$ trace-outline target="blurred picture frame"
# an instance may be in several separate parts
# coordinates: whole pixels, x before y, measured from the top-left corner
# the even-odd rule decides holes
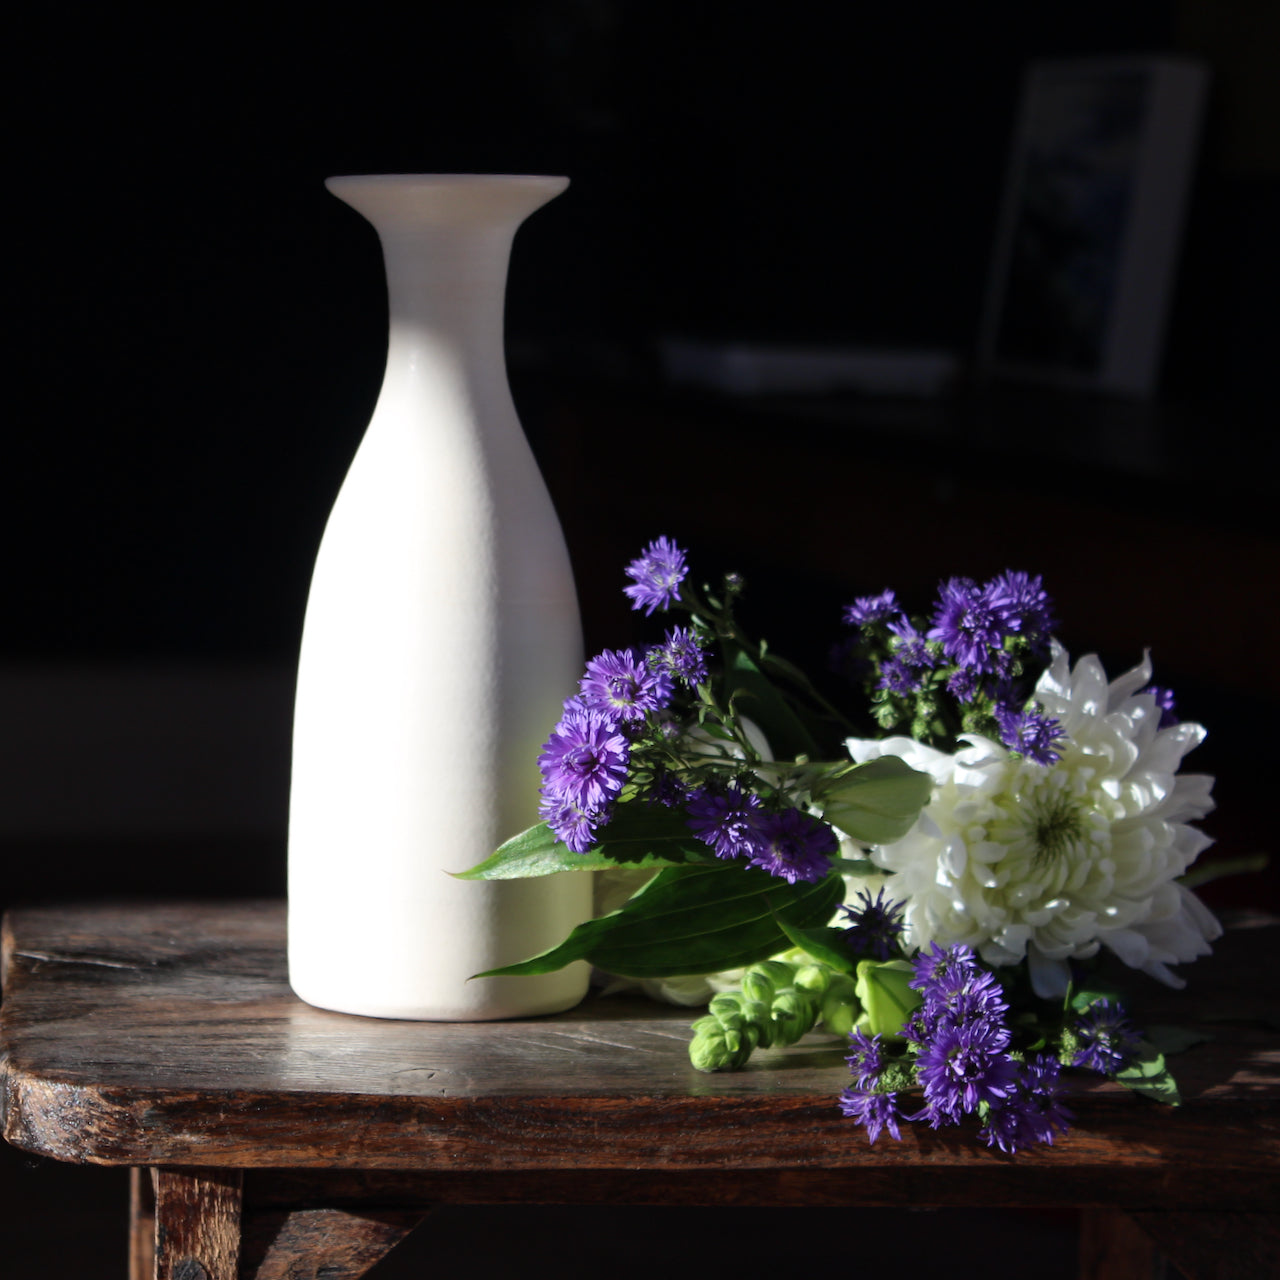
[[[1144,57],[1035,62],[1025,76],[981,324],[977,368],[980,379],[1011,379],[1146,398],[1155,390],[1209,78],[1203,65],[1178,58]]]

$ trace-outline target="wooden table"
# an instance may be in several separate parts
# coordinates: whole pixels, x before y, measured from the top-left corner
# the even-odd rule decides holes
[[[848,1079],[840,1045],[816,1035],[790,1049],[761,1053],[739,1074],[699,1075],[686,1061],[690,1013],[627,997],[597,998],[558,1016],[510,1023],[442,1024],[377,1021],[324,1012],[297,1001],[286,984],[283,905],[261,903],[24,909],[6,918],[3,945],[3,1135],[16,1146],[65,1161],[134,1167],[131,1276],[183,1280],[362,1275],[438,1202],[759,1205],[1075,1206],[1084,1209],[1081,1275],[1130,1279],[1152,1266],[1154,1240],[1189,1275],[1274,1275],[1280,1159],[1280,1039],[1275,1030],[1280,921],[1246,918],[1191,972],[1191,994],[1151,998],[1145,1017],[1202,1027],[1215,1037],[1174,1060],[1186,1104],[1174,1113],[1100,1080],[1072,1079],[1075,1126],[1056,1146],[1005,1156],[977,1144],[970,1131],[904,1126],[904,1141],[869,1145],[833,1101]]]

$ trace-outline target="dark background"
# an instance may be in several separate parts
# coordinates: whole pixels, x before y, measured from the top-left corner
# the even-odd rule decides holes
[[[382,267],[373,230],[322,188],[330,173],[449,171],[567,173],[571,190],[529,221],[513,254],[508,311],[512,389],[567,529],[591,648],[630,640],[620,565],[655,534],[679,537],[705,572],[742,568],[751,583],[755,627],[807,662],[821,661],[848,598],[892,584],[923,610],[939,577],[1017,567],[1044,573],[1073,652],[1099,649],[1114,675],[1152,645],[1157,675],[1212,732],[1192,766],[1218,774],[1217,857],[1267,847],[1271,744],[1280,696],[1276,594],[1276,229],[1280,224],[1280,39],[1274,6],[1260,0],[874,5],[531,0],[463,5],[46,9],[9,20],[11,355],[0,528],[8,554],[0,607],[0,902],[118,893],[257,893],[283,890],[291,683],[310,570],[325,518],[378,394],[386,336]],[[918,404],[824,398],[753,402],[682,393],[663,382],[656,353],[662,337],[931,348],[972,358],[1023,69],[1030,58],[1176,52],[1206,61],[1214,75],[1158,393],[1149,404],[962,381],[948,398]],[[1275,900],[1275,873],[1211,887],[1214,904]]]

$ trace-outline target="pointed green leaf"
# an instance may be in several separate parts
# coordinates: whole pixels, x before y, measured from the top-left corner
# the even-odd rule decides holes
[[[804,928],[782,923],[783,932],[794,947],[802,949],[810,956],[839,972],[852,974],[855,967],[855,958],[845,940],[844,930],[832,927]]]
[[[1134,1061],[1116,1075],[1116,1079],[1132,1091],[1173,1106],[1181,1105],[1181,1098],[1174,1079],[1167,1067],[1164,1056],[1156,1047],[1145,1040],[1140,1040]]]
[[[817,798],[825,820],[857,842],[864,844],[885,844],[901,838],[911,827],[931,796],[932,780],[929,775],[913,769],[896,756],[885,756],[849,768]]]
[[[638,800],[617,806],[611,822],[601,830],[602,840],[583,854],[574,853],[556,837],[544,821],[505,842],[496,852],[476,866],[455,876],[464,880],[489,880],[534,877],[569,870],[600,870],[620,865],[638,868],[655,868],[709,861],[712,856],[707,846],[693,835],[682,813]]]
[[[582,958],[610,973],[639,979],[705,973],[744,966],[767,958],[789,945],[781,923],[802,928],[825,923],[844,894],[843,880],[834,873],[819,883],[791,884],[740,863],[720,862],[667,868],[618,911],[578,926],[563,943],[540,956],[477,976],[529,975],[553,971]]]

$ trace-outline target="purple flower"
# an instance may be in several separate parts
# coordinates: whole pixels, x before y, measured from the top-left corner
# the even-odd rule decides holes
[[[894,657],[886,660],[880,665],[880,677],[878,688],[891,692],[905,695],[916,691],[921,687],[922,679],[920,674],[898,658]]]
[[[1071,1062],[1072,1066],[1081,1067],[1107,1075],[1114,1075],[1125,1066],[1137,1050],[1139,1038],[1129,1023],[1123,1006],[1099,998],[1075,1022],[1074,1029],[1079,1046]]]
[[[992,973],[977,963],[970,948],[959,943],[943,948],[933,941],[928,951],[920,951],[914,960],[915,976],[909,985],[923,993],[921,1035],[925,1040],[941,1023],[956,1025],[972,1021],[981,1021],[1002,1026],[1001,1020],[1008,1009],[1000,984]]]
[[[679,589],[688,572],[684,551],[668,538],[660,537],[650,544],[643,553],[626,568],[625,573],[634,583],[624,588],[624,594],[631,598],[633,610],[643,609],[648,616],[658,609],[666,609],[681,598]]]
[[[706,656],[694,632],[685,628],[673,628],[667,632],[663,644],[653,649],[649,655],[650,663],[667,672],[689,687],[695,687],[706,682],[708,678]]]
[[[850,1054],[846,1058],[858,1089],[865,1089],[874,1084],[884,1068],[884,1060],[881,1048],[881,1034],[869,1038],[864,1031],[859,1029],[852,1032],[849,1037]]]
[[[989,586],[981,589],[969,578],[955,577],[942,584],[928,639],[941,641],[944,655],[953,662],[981,674],[995,670],[1004,639],[1017,629],[1010,623],[1006,609],[996,599]]]
[[[973,700],[979,689],[980,681],[977,673],[967,668],[959,667],[947,678],[946,687],[948,692],[959,701],[967,703]]]
[[[881,961],[888,960],[891,953],[899,947],[903,926],[902,914],[906,908],[903,902],[885,902],[882,886],[873,902],[869,890],[860,890],[855,905],[841,907],[849,922],[845,930],[845,940],[856,953],[868,954]]]
[[[846,624],[854,626],[865,626],[897,617],[901,612],[893,590],[887,589],[879,595],[859,598],[844,610],[843,620]]]
[[[866,1129],[869,1140],[873,1145],[885,1128],[896,1141],[901,1137],[897,1121],[901,1113],[896,1106],[896,1093],[876,1093],[849,1087],[839,1095],[839,1104],[843,1114],[858,1121]]]
[[[575,853],[584,853],[597,842],[597,827],[607,821],[610,812],[608,807],[595,811],[584,811],[568,803],[544,800],[540,808],[541,815],[547,822],[553,833]]]
[[[1060,759],[1059,743],[1067,736],[1058,721],[1033,711],[1026,711],[1007,706],[998,706],[995,711],[1001,739],[1005,746],[1037,764],[1048,766]]]
[[[594,814],[604,809],[620,791],[626,779],[629,762],[629,743],[612,718],[585,708],[571,700],[566,706],[563,718],[554,728],[538,760],[543,777],[544,805],[553,812],[559,806],[567,806],[584,815]]]
[[[589,710],[599,712],[625,724],[642,722],[649,712],[661,710],[669,704],[672,694],[672,681],[668,672],[640,660],[630,651],[606,650],[586,664],[586,673],[580,684],[581,703]]]
[[[1010,1035],[1004,1027],[982,1019],[958,1025],[942,1022],[917,1057],[917,1075],[923,1087],[927,1115],[934,1127],[957,1120],[961,1115],[972,1112],[985,1102],[992,1104],[1009,1096],[1016,1084],[1016,1064],[1006,1051]]]
[[[695,793],[688,803],[689,826],[702,841],[710,846],[718,857],[730,859],[743,855],[755,842],[763,814],[758,797],[733,785],[722,791],[706,791]]]
[[[1056,1135],[1068,1131],[1072,1113],[1062,1104],[1058,1061],[1049,1055],[1037,1054],[1026,1062],[1019,1073],[1015,1090],[1002,1101],[991,1105],[986,1121],[979,1134],[987,1144],[1010,1154],[1031,1143],[1040,1142],[1052,1144]]]
[[[1056,625],[1051,602],[1043,588],[1041,576],[1032,577],[1025,572],[1007,570],[990,582],[985,589],[995,607],[1002,612],[1010,629],[1025,635],[1033,642],[1048,635]]]
[[[776,812],[766,812],[760,822],[753,841],[745,854],[752,864],[793,884],[798,881],[815,882],[822,880],[831,869],[830,858],[838,849],[837,838],[829,825],[797,809],[791,808]]]

